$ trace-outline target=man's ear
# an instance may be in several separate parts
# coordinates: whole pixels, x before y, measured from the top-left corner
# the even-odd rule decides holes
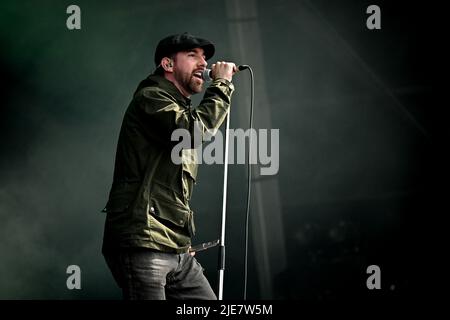
[[[168,57],[164,57],[161,61],[161,65],[163,69],[167,72],[173,72],[173,61],[172,59]]]

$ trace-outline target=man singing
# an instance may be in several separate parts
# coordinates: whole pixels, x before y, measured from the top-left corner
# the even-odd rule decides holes
[[[102,252],[115,280],[122,289],[124,299],[217,299],[200,265],[189,252],[191,237],[195,234],[194,214],[189,205],[197,174],[196,153],[195,149],[182,149],[180,165],[170,157],[172,149],[177,142],[171,140],[172,132],[177,129],[187,129],[194,138],[194,129],[203,134],[217,131],[228,114],[233,90],[232,77],[237,70],[234,63],[218,62],[211,67],[213,81],[206,90],[200,105],[195,108],[191,107],[190,95],[202,92],[204,82],[202,75],[216,48],[210,41],[185,33],[164,38],[158,43],[154,58],[156,70],[138,85],[124,116],[117,147],[113,181],[105,211],[106,217]]]

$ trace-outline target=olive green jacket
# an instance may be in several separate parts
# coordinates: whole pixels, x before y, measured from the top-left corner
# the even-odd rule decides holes
[[[231,96],[234,89],[232,82],[222,79],[216,79],[206,90],[203,99],[198,107],[192,108],[190,99],[183,96],[171,81],[157,75],[151,75],[140,83],[124,116],[117,147],[113,181],[107,204],[103,210],[106,214],[103,247],[103,252],[120,247],[145,247],[167,252],[186,252],[191,243],[191,238],[195,233],[194,214],[189,205],[197,175],[196,150],[184,148],[181,153],[183,161],[176,165],[171,159],[172,148],[180,142],[171,140],[173,131],[179,128],[188,130],[191,136],[194,136],[195,122],[200,125],[201,142],[205,140],[206,133],[217,130],[225,119],[230,107]]]

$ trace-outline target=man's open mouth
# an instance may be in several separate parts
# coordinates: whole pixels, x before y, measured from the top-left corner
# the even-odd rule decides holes
[[[193,73],[193,76],[202,80],[203,80],[202,73],[201,69],[200,71],[197,71]]]

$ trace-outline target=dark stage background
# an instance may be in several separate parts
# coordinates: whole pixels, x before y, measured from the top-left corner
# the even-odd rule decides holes
[[[431,276],[439,274],[436,236],[442,210],[438,208],[436,140],[440,130],[435,120],[443,107],[435,98],[435,85],[443,39],[440,30],[440,9],[429,2],[305,1],[151,1],[6,1],[0,3],[0,69],[2,74],[0,132],[0,299],[120,299],[120,294],[100,253],[104,218],[100,211],[105,204],[112,179],[115,149],[122,116],[139,81],[153,70],[153,53],[158,40],[167,35],[187,31],[216,42],[216,55],[213,60],[225,60],[254,66],[256,88],[255,127],[280,129],[280,164],[278,174],[256,184],[252,207],[248,298],[255,299],[353,300],[348,299],[400,299],[433,294],[424,285],[434,283]],[[243,289],[243,261],[246,166],[230,165],[229,179],[227,233],[227,262],[224,299],[241,299]],[[219,238],[223,167],[219,165],[202,165],[193,198],[198,232],[195,243]],[[248,120],[248,74],[243,72],[235,77],[236,91],[231,116],[231,128],[246,128]],[[216,285],[216,248],[197,255],[212,285]],[[67,290],[66,267],[73,264],[81,267],[82,290]],[[81,30],[68,31],[66,9],[71,3],[81,7]],[[368,30],[366,7],[376,3],[381,9],[381,30]],[[366,267],[377,264],[381,270],[381,290],[368,290]]]

